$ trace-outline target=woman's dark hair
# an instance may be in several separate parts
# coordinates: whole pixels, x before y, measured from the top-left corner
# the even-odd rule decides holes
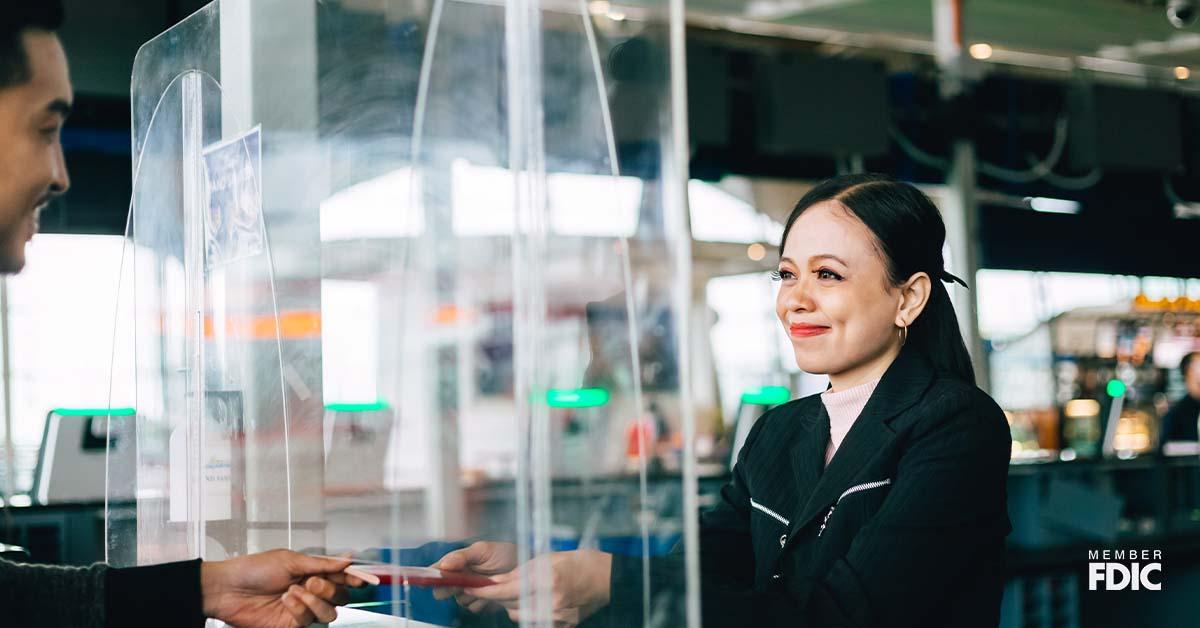
[[[780,245],[780,252],[796,219],[812,206],[824,201],[838,201],[872,231],[892,285],[899,285],[918,272],[926,272],[931,279],[931,294],[923,311],[908,329],[906,344],[922,352],[932,363],[936,371],[971,383],[975,381],[973,367],[944,281],[966,283],[944,271],[943,248],[946,230],[938,209],[927,196],[913,186],[880,174],[856,174],[831,178],[819,184],[800,199],[787,220]]]
[[[0,14],[0,90],[22,84],[31,78],[29,65],[22,36],[26,30],[38,30],[55,32],[61,28],[64,18],[64,10],[60,0],[3,0],[5,5]]]

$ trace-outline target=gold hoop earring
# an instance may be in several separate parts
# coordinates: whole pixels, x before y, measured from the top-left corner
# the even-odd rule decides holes
[[[898,336],[900,339],[900,343],[902,347],[905,344],[908,336],[907,325],[902,325],[898,331]]]

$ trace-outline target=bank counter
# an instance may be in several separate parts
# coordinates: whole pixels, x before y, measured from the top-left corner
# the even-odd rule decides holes
[[[1007,497],[1013,529],[1008,539],[1007,581],[1001,626],[1175,626],[1198,612],[1194,592],[1200,589],[1200,457],[1145,455],[1127,459],[1077,459],[1011,463]],[[670,551],[682,537],[683,496],[678,475],[652,472],[643,481],[635,474],[598,478],[562,478],[554,481],[554,521],[580,521],[580,514],[603,512],[589,532],[599,547],[611,551],[637,554],[643,548],[634,513],[652,511],[658,521],[646,547],[652,556]],[[2,540],[26,546],[34,562],[85,564],[103,559],[104,504],[93,503],[17,506],[5,508],[5,519],[11,522]],[[428,497],[415,489],[396,501],[395,496],[350,494],[326,497],[325,511],[329,519],[319,528],[328,535],[328,547],[345,546],[394,520],[420,520]],[[1088,568],[1093,553],[1108,550],[1161,552],[1161,591],[1089,592]],[[513,483],[482,481],[464,487],[465,517],[475,521],[503,521],[512,515]],[[469,539],[422,543],[417,540],[405,548],[377,548],[376,558],[408,564],[428,564]],[[452,626],[459,616],[452,605],[435,602],[426,590],[413,589],[399,603],[416,618]],[[395,604],[389,591],[356,592],[355,609],[337,625],[384,625],[368,623],[392,620],[371,611]],[[714,503],[729,474],[715,464],[705,469],[699,484],[701,508]],[[553,549],[571,549],[579,545],[581,529],[558,525],[552,540]],[[113,505],[110,526],[136,528],[136,512],[133,504]]]

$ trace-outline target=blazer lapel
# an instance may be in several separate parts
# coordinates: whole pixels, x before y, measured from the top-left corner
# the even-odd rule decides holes
[[[817,427],[819,425],[828,425],[827,413],[823,403],[818,398],[814,407],[801,423],[802,428],[790,451],[790,458],[795,481],[796,507],[803,506],[817,484],[824,471],[824,459],[829,437],[828,432]]]
[[[811,429],[793,451],[793,463],[797,470],[798,489],[809,492],[807,499],[804,492],[799,493],[803,506],[791,525],[791,537],[836,500],[865,465],[896,436],[889,424],[890,420],[917,402],[933,378],[933,372],[927,361],[915,350],[907,349],[902,351],[883,376],[861,414],[855,421],[827,468],[821,474],[828,434],[818,434]],[[805,456],[806,460],[797,460],[797,456]],[[823,402],[819,411],[825,413]]]

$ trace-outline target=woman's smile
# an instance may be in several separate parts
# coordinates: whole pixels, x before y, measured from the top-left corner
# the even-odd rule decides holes
[[[798,323],[789,325],[789,335],[795,339],[806,338],[821,335],[830,331],[830,327],[826,326]]]

